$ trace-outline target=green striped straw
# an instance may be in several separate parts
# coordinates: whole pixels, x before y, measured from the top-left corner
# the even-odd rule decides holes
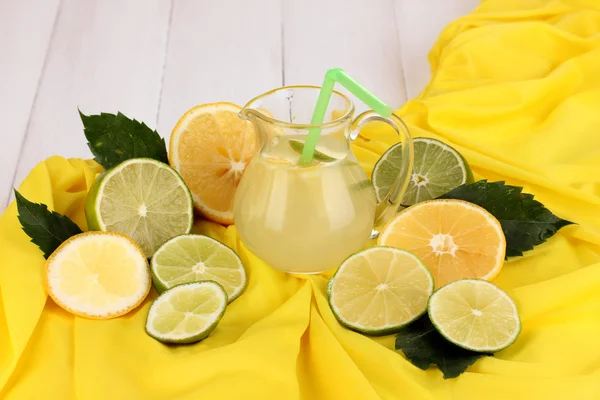
[[[336,81],[381,116],[385,118],[389,117],[393,112],[392,108],[376,97],[340,68],[334,68],[327,71],[316,104],[311,121],[311,125],[321,125],[324,119]],[[309,129],[309,133],[305,142],[303,151],[299,160],[299,165],[307,165],[311,163],[313,159],[316,146],[321,133],[321,127],[314,127]]]

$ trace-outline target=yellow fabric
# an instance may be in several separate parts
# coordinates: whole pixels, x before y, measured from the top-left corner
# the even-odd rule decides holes
[[[436,368],[421,372],[393,350],[393,336],[374,339],[343,329],[332,316],[324,296],[325,277],[301,279],[272,270],[242,247],[234,229],[199,221],[196,231],[211,234],[238,250],[249,273],[249,287],[228,309],[217,329],[203,343],[169,348],[146,336],[143,327],[150,299],[128,316],[108,321],[94,321],[73,317],[48,300],[42,284],[43,257],[20,229],[13,203],[0,218],[0,398],[10,399],[464,399],[600,399],[600,30],[600,6],[597,1],[489,0],[445,29],[430,54],[433,78],[423,93],[400,109],[414,136],[440,137],[458,149],[468,159],[477,177],[504,181],[523,186],[559,216],[577,222],[524,256],[509,261],[496,281],[516,300],[523,322],[523,332],[512,347],[479,361],[458,379],[444,380]],[[85,226],[82,208],[85,194],[99,168],[95,163],[52,157],[33,169],[20,188],[24,196],[70,216],[81,226]],[[379,155],[398,139],[382,127],[367,128],[353,149],[369,172]]]

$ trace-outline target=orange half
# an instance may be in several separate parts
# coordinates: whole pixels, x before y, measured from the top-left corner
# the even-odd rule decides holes
[[[230,103],[213,103],[193,107],[180,118],[172,132],[170,139],[169,161],[171,166],[179,172],[192,194],[195,207],[208,219],[223,224],[233,224],[233,202],[236,190],[243,173],[258,148],[258,141],[252,124],[238,117],[241,107]]]
[[[399,213],[383,230],[378,239],[378,245],[392,246],[412,252],[422,260],[433,275],[437,289],[456,280],[467,278],[476,278],[491,280],[500,272],[504,261],[506,244],[504,235],[499,221],[487,211],[480,206],[461,200],[429,200],[412,206]]]

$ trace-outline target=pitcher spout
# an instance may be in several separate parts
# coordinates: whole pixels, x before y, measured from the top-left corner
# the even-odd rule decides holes
[[[271,118],[264,109],[260,110],[257,106],[257,102],[256,98],[247,103],[238,114],[241,119],[247,121],[248,124],[252,125],[253,129],[256,134],[258,149],[263,149],[266,143],[270,140],[274,130],[274,125]]]
[[[294,135],[294,141],[303,143],[311,129],[319,128],[320,134],[319,144],[323,144],[323,140],[330,143],[329,147],[341,152],[347,152],[349,148],[348,137],[350,130],[351,119],[354,109],[352,103],[348,97],[334,90],[324,120],[319,124],[313,124],[312,119],[319,93],[321,88],[314,86],[287,86],[264,93],[250,100],[239,113],[239,117],[251,125],[256,133],[263,153],[268,153],[272,141],[276,147],[279,140],[272,140],[278,137]]]

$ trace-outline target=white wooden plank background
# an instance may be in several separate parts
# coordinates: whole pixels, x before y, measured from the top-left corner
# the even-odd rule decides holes
[[[283,32],[285,84],[321,84],[326,70],[333,67],[341,67],[363,85],[389,104],[397,106],[406,101],[404,75],[400,55],[400,44],[393,9],[393,2],[386,0],[355,0],[351,2],[344,0],[305,0],[284,2],[284,19]],[[352,95],[357,112],[362,112],[368,108]],[[342,92],[349,93],[342,88],[337,88]],[[344,14],[340,14],[337,10],[343,10]]]
[[[17,2],[6,0],[0,0],[0,120],[3,126],[0,130],[3,151],[0,157],[0,210],[4,209],[15,178],[17,164],[23,149],[23,140],[28,127],[32,107],[38,89],[47,51],[51,41],[59,6],[59,0],[48,0],[41,4],[36,0],[24,0]]]
[[[75,157],[89,157],[77,109],[87,114],[120,111],[153,127],[166,137],[181,114],[194,105],[214,101],[229,101],[241,104],[253,96],[285,84],[320,84],[327,68],[341,67],[395,108],[417,95],[429,79],[428,53],[439,33],[447,23],[477,7],[477,0],[147,0],[0,0],[0,113],[3,154],[0,158],[0,211],[10,202],[12,186],[16,188],[34,165],[53,154]],[[357,102],[359,111],[366,108]]]

